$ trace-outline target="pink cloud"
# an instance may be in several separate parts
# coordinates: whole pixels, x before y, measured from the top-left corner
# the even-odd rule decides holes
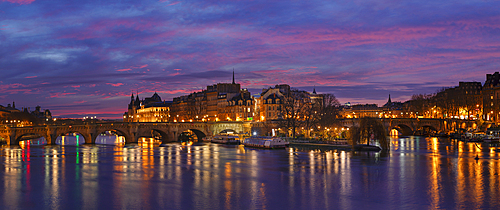
[[[26,4],[30,4],[36,0],[0,0],[3,2],[7,2],[19,4],[21,5]]]
[[[140,69],[147,67],[149,65],[147,64],[141,66],[138,68],[142,68]]]
[[[131,71],[133,69],[128,68],[127,69],[123,69],[115,70],[119,72],[127,71]]]
[[[177,73],[173,73],[168,75],[169,76],[176,76],[181,74],[178,72]]]
[[[106,83],[106,84],[116,87],[124,85],[123,83],[119,83],[113,84],[115,83]]]
[[[55,93],[50,93],[50,98],[58,98],[68,95],[74,95],[77,93],[71,93],[59,92],[59,93],[57,92]]]
[[[86,102],[88,101],[81,100],[83,101],[78,101],[72,102],[75,104],[81,104]]]
[[[28,77],[24,77],[27,78],[36,78],[38,76],[26,76]]]

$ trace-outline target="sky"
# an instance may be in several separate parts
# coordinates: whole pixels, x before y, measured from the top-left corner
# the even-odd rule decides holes
[[[258,95],[262,89],[279,84],[288,84],[293,88],[312,92],[314,87],[318,93],[332,93],[343,103],[360,104],[373,103],[384,105],[390,93],[392,101],[407,101],[415,94],[431,94],[443,87],[457,86],[459,81],[484,83],[486,76],[500,70],[500,2],[484,0],[468,1],[451,1],[341,0],[337,1],[301,0],[274,1],[264,0],[192,0],[180,1],[158,0],[123,1],[23,0],[0,0],[0,104],[5,106],[15,101],[16,108],[40,106],[51,111],[53,116],[77,118],[87,116],[110,119],[119,119],[127,109],[131,94],[139,94],[140,98],[149,97],[156,91],[164,101],[204,89],[208,85],[231,82],[234,68],[236,82]]]

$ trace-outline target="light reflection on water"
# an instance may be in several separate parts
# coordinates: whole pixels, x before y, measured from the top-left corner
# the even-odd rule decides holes
[[[100,145],[64,146],[14,147],[2,147],[0,151],[0,202],[3,208],[10,209],[28,208],[77,209],[117,208],[122,209],[326,209],[355,209],[378,208],[401,209],[463,209],[494,208],[500,204],[499,174],[500,170],[500,154],[495,145],[467,143],[452,140],[433,138],[410,137],[391,139],[391,151],[378,153],[292,147],[284,150],[264,150],[214,144],[191,145],[170,144],[165,147],[132,144],[121,147]]]

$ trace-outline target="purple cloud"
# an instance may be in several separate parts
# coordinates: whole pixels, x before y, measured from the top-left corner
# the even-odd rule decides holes
[[[20,106],[41,106],[53,109],[52,113],[57,116],[78,116],[93,113],[119,118],[126,108],[131,93],[139,92],[141,97],[149,97],[156,90],[163,99],[170,100],[174,97],[203,89],[208,85],[220,82],[230,82],[233,68],[238,82],[255,93],[263,88],[283,83],[310,91],[315,87],[317,91],[334,93],[343,102],[381,103],[386,101],[389,93],[396,100],[408,100],[412,94],[433,92],[439,88],[457,85],[459,81],[485,81],[485,74],[498,71],[500,52],[499,29],[500,31],[500,2],[474,1],[439,2],[349,1],[334,2],[314,0],[305,2],[255,1],[171,1],[155,0],[120,2],[112,4],[100,1],[23,1],[5,0],[0,3],[2,9],[0,23],[0,104],[5,105],[14,101]]]

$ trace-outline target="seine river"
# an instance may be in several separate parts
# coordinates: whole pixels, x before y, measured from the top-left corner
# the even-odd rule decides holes
[[[228,146],[208,143],[199,145],[186,146],[171,144],[165,147],[143,147],[136,145],[121,147],[95,145],[26,147],[22,149],[17,146],[0,148],[0,209],[7,209],[498,209],[500,205],[500,150],[490,145],[458,142],[454,140],[417,137],[393,138],[390,151],[381,153],[293,147],[282,150],[270,150],[252,149],[241,146]]]

